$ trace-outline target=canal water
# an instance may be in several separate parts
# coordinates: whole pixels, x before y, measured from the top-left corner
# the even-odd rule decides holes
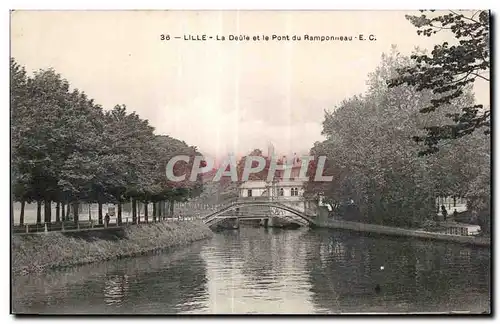
[[[243,227],[238,230],[216,233],[212,239],[196,243],[191,246],[135,258],[123,259],[34,275],[13,278],[12,294],[13,312],[18,313],[71,314],[214,314],[229,313],[301,314],[380,312],[437,312],[460,311],[481,312],[490,310],[490,250],[440,242],[428,242],[402,238],[369,237],[351,233],[324,229],[318,230],[304,229],[290,230]],[[380,292],[374,289],[379,284]]]

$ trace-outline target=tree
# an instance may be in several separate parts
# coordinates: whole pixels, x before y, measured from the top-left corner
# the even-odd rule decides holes
[[[435,198],[440,195],[458,195],[467,196],[471,189],[469,183],[474,180],[478,172],[473,165],[484,165],[485,161],[479,153],[485,149],[488,138],[476,135],[438,143],[439,152],[429,157],[418,156],[418,152],[423,149],[423,143],[415,143],[411,136],[425,133],[424,128],[441,124],[448,119],[447,115],[460,111],[460,107],[470,104],[474,100],[471,89],[466,89],[463,95],[452,100],[449,105],[444,105],[438,110],[424,114],[419,113],[420,107],[428,105],[436,96],[429,90],[418,90],[411,86],[405,85],[394,87],[388,87],[385,81],[396,76],[400,69],[411,63],[410,58],[401,56],[395,48],[390,54],[382,56],[382,61],[378,68],[368,76],[368,91],[364,94],[347,99],[331,111],[326,111],[322,132],[326,140],[315,144],[310,153],[314,156],[326,156],[325,174],[334,176],[333,181],[326,183],[317,183],[310,181],[306,184],[307,195],[313,196],[318,193],[323,193],[329,202],[339,206],[352,199],[359,210],[360,221],[399,226],[416,226],[435,215]],[[312,177],[314,169],[308,174]]]
[[[70,83],[52,69],[36,71],[33,76],[28,76],[24,68],[11,59],[11,114],[12,154],[11,183],[14,199],[21,202],[21,223],[23,219],[24,202],[37,201],[37,222],[41,222],[41,204],[45,206],[45,222],[51,222],[51,202],[57,202],[56,214],[62,201],[63,220],[66,216],[64,210],[65,202],[73,205],[74,221],[78,222],[79,201],[97,202],[99,206],[99,222],[102,223],[102,204],[107,202],[118,203],[118,223],[121,224],[121,203],[131,198],[135,208],[138,200],[144,202],[164,200],[179,201],[198,195],[201,190],[201,178],[191,182],[180,183],[167,183],[165,173],[165,165],[170,157],[180,154],[191,156],[191,162],[184,166],[190,172],[195,155],[200,155],[196,148],[167,136],[157,136],[147,120],[143,120],[135,112],[129,113],[124,105],[118,105],[106,112],[83,92],[76,89],[70,91]],[[133,209],[133,217],[137,220],[137,208]]]
[[[202,154],[198,152],[196,147],[190,146],[183,141],[164,135],[157,135],[152,142],[156,148],[152,158],[155,162],[153,166],[154,170],[154,180],[151,191],[148,194],[149,199],[154,203],[153,216],[157,213],[161,214],[165,206],[164,201],[169,201],[170,214],[174,214],[174,202],[181,201],[185,201],[200,194],[202,190],[202,182],[201,175],[198,175],[195,181],[190,181],[191,172],[195,157]],[[173,172],[175,176],[185,175],[185,180],[178,182],[169,180],[166,176],[166,168],[167,164],[173,157],[178,155],[186,155],[190,157],[189,162],[177,162],[174,166]],[[202,160],[201,166],[205,165]]]
[[[28,78],[24,68],[11,59],[10,64],[10,83],[11,93],[10,97],[11,115],[11,139],[12,143],[11,158],[11,189],[13,193],[13,198],[17,201],[21,201],[20,224],[24,225],[24,208],[26,202],[31,202],[33,195],[31,188],[31,184],[32,180],[30,172],[26,170],[21,171],[22,159],[17,149],[22,141],[21,133],[23,132],[23,124],[22,120],[27,117],[26,112],[28,105],[28,99],[27,86]]]
[[[489,82],[490,58],[490,37],[489,30],[490,16],[488,11],[477,11],[469,15],[461,12],[450,11],[450,13],[442,15],[423,13],[419,16],[405,16],[418,29],[417,34],[429,37],[443,30],[451,32],[455,40],[452,44],[445,42],[435,46],[430,55],[425,53],[417,53],[412,55],[413,64],[398,69],[399,74],[395,77],[388,80],[388,85],[393,88],[404,84],[416,87],[417,91],[431,90],[434,96],[428,105],[421,107],[420,112],[428,113],[447,105],[464,94],[477,79]],[[427,133],[422,136],[414,136],[415,140],[426,144],[427,148],[419,153],[424,155],[437,152],[438,148],[437,143],[442,140],[459,138],[472,133],[476,129],[484,127],[484,133],[489,134],[490,130],[490,109],[481,104],[469,103],[461,107],[461,111],[447,114],[454,122],[445,124],[426,127]]]
[[[241,183],[243,175],[246,162],[248,157],[262,157],[265,163],[264,167],[261,171],[254,173],[250,173],[248,176],[248,180],[262,180],[266,181],[267,179],[271,161],[271,157],[264,157],[261,149],[255,149],[247,155],[240,158],[240,159],[237,163],[236,167],[237,171],[238,179]],[[251,168],[256,168],[258,165],[258,161],[252,161]]]
[[[75,90],[68,95],[67,107],[60,128],[65,128],[61,133],[65,135],[57,141],[64,150],[59,155],[63,162],[60,171],[58,184],[60,191],[59,200],[73,203],[74,221],[78,221],[79,201],[94,202],[98,200],[97,194],[100,193],[99,189],[103,179],[102,173],[105,172],[102,167],[103,162],[100,150],[103,144],[103,121],[104,117],[101,106],[95,105],[85,94]]]
[[[30,199],[36,200],[39,205],[43,200],[45,207],[45,221],[51,222],[50,207],[51,201],[55,200],[59,192],[58,181],[61,168],[69,151],[66,143],[74,144],[70,136],[74,130],[67,127],[68,123],[66,121],[71,119],[67,104],[69,84],[54,71],[50,70],[36,72],[33,77],[27,78],[22,92],[24,97],[12,106],[12,116],[13,138],[12,145],[14,168],[19,175],[18,181],[26,187],[26,191],[31,193]],[[40,208],[37,208],[37,221],[41,222]]]

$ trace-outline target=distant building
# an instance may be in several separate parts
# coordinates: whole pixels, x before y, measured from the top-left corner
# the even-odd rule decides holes
[[[314,215],[317,207],[317,203],[304,198],[304,187],[305,181],[299,178],[302,161],[294,155],[291,162],[287,163],[287,157],[281,157],[279,164],[285,166],[285,170],[276,170],[275,175],[273,180],[267,182],[267,172],[265,178],[246,181],[240,184],[238,196],[243,198],[260,197],[269,197],[269,199],[277,200],[303,212],[309,212]],[[274,208],[270,208],[270,213],[283,216],[296,217],[288,212]],[[274,147],[271,146],[267,151],[271,156],[265,157],[269,162],[274,154]],[[285,179],[285,174],[290,173],[289,177]]]
[[[267,174],[265,174],[265,178],[254,180],[249,180],[242,183],[239,188],[239,197],[257,197],[264,196],[283,197],[283,199],[298,200],[302,200],[304,189],[304,181],[299,178],[301,166],[301,160],[294,156],[293,161],[290,166],[287,167],[286,162],[286,157],[284,157],[279,161],[285,166],[285,170],[276,170],[274,178],[272,181],[267,181]],[[283,179],[287,169],[291,176],[287,179]]]

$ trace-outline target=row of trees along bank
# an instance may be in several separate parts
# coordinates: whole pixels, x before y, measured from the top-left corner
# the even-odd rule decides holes
[[[490,73],[490,14],[488,10],[468,11],[447,11],[421,10],[421,15],[406,15],[407,20],[416,28],[416,33],[424,37],[431,37],[438,33],[447,33],[449,40],[435,45],[431,52],[416,51],[408,58],[401,56],[395,48],[390,54],[383,56],[381,64],[368,78],[368,91],[363,95],[347,99],[330,112],[326,112],[322,130],[327,140],[315,143],[311,154],[328,156],[327,171],[335,177],[332,183],[308,183],[307,194],[323,192],[333,204],[353,199],[359,209],[357,215],[368,222],[406,226],[416,225],[436,215],[435,198],[439,196],[467,197],[469,210],[484,232],[490,232],[491,198],[491,169],[490,106],[476,101],[472,91],[474,84],[489,87]]]
[[[200,155],[197,149],[169,136],[154,134],[154,128],[150,126],[147,120],[142,119],[134,112],[128,112],[124,105],[117,105],[111,110],[105,110],[77,89],[70,91],[70,84],[52,69],[36,71],[31,77],[15,60],[11,58],[11,180],[13,200],[21,203],[20,224],[24,223],[24,203],[37,202],[37,223],[41,223],[41,208],[43,203],[45,222],[52,222],[51,203],[56,202],[55,222],[65,220],[72,205],[74,222],[78,222],[78,205],[82,202],[98,204],[99,224],[103,220],[102,203],[117,203],[117,223],[122,224],[122,203],[132,200],[132,211],[133,223],[137,221],[137,202],[153,202],[152,217],[160,216],[159,202],[169,201],[172,209],[175,201],[183,201],[200,193],[202,189],[202,181],[176,183],[168,182],[165,173],[166,162],[174,155],[188,155],[192,157],[190,163],[178,162],[174,171],[177,176],[185,172],[188,180],[194,156]],[[145,212],[147,220],[148,211],[147,207]]]
[[[327,156],[325,174],[334,176],[333,182],[324,183],[312,182],[307,183],[306,194],[312,195],[322,192],[333,205],[352,200],[356,203],[358,220],[370,223],[409,227],[417,226],[436,216],[435,198],[441,196],[465,197],[469,199],[469,208],[483,216],[480,221],[484,230],[489,230],[490,192],[490,136],[480,130],[459,138],[439,141],[437,151],[429,155],[419,154],[426,146],[415,142],[413,136],[424,136],[426,127],[449,124],[451,121],[447,114],[460,113],[462,106],[470,106],[475,102],[471,86],[466,87],[463,94],[439,110],[425,114],[420,113],[421,107],[427,106],[435,96],[430,90],[418,91],[414,87],[405,85],[387,87],[387,80],[396,76],[398,69],[412,64],[410,58],[401,55],[394,47],[392,52],[383,56],[380,65],[367,79],[368,89],[365,94],[347,99],[331,111],[325,111],[322,134],[327,138],[322,142],[316,142],[310,153],[315,156]]]

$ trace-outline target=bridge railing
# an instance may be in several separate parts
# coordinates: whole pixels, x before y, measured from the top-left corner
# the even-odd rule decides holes
[[[35,223],[14,224],[11,228],[13,234],[27,234],[53,232],[85,231],[90,230],[102,230],[132,226],[140,224],[147,224],[165,222],[173,222],[196,221],[203,219],[198,215],[185,215],[179,214],[175,216],[156,216],[154,219],[153,216],[148,216],[148,221],[146,221],[144,216],[138,217],[138,223],[133,223],[131,217],[122,217],[122,225],[119,225],[116,218],[111,220],[106,227],[104,223],[100,224],[97,220],[81,220],[76,223],[73,221],[67,221]]]
[[[204,216],[200,217],[204,222],[210,222],[214,219],[218,217],[227,210],[230,210],[236,204],[247,205],[245,204],[255,202],[257,203],[270,204],[270,207],[275,206],[283,209],[293,213],[298,212],[302,215],[301,217],[309,222],[314,223],[315,217],[307,213],[307,212],[295,210],[294,208],[286,205],[287,200],[280,196],[256,196],[254,197],[239,197],[228,201],[218,209]],[[280,207],[278,206],[283,205]]]
[[[251,197],[238,197],[237,201],[248,202],[248,201],[267,202],[272,201],[274,202],[283,201],[283,198],[280,199],[280,196],[255,196]]]

